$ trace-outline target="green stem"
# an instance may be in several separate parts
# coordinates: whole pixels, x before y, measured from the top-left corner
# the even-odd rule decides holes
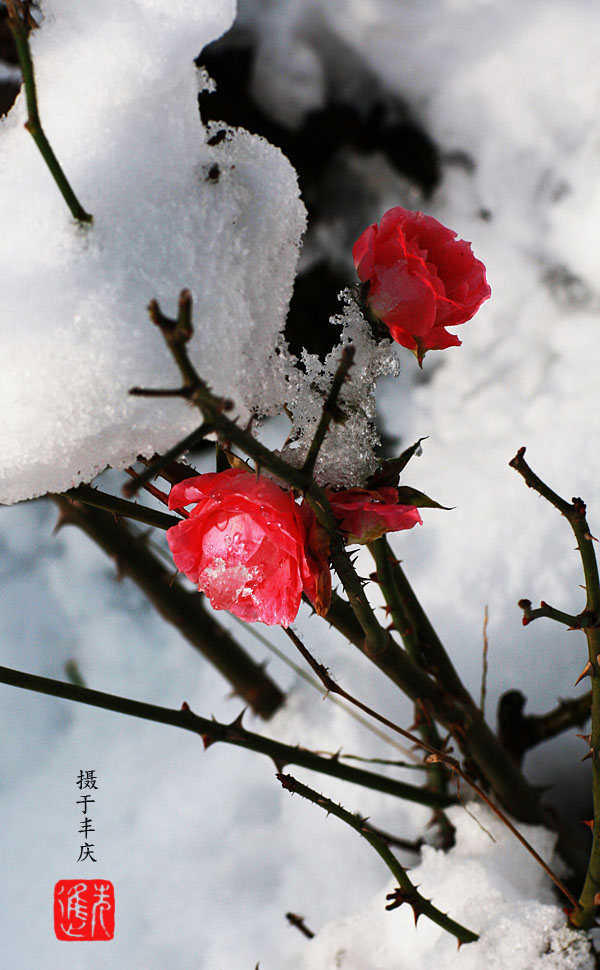
[[[76,196],[43,130],[39,114],[33,64],[29,44],[27,27],[19,14],[15,0],[8,0],[7,5],[9,13],[8,24],[14,39],[23,77],[28,115],[28,119],[25,126],[33,138],[53,178],[74,218],[82,223],[92,223],[93,217],[85,211]]]
[[[335,802],[296,780],[290,775],[278,773],[277,777],[285,789],[306,799],[347,824],[370,844],[375,850],[398,882],[399,888],[387,897],[392,902],[385,908],[394,909],[406,902],[412,907],[416,922],[422,914],[458,939],[459,943],[475,942],[479,938],[477,934],[464,927],[439,910],[420,894],[409,878],[406,871],[400,864],[387,845],[365,820],[354,815]]]
[[[375,558],[378,578],[380,566],[384,580],[393,585],[394,595],[393,599],[398,623],[397,629],[407,649],[417,657],[421,666],[442,686],[463,703],[469,704],[473,703],[449,656],[412,588],[400,564],[390,548],[386,535],[372,544],[372,552]]]
[[[179,711],[106,693],[0,666],[0,682],[12,686],[167,725],[190,731],[202,737],[205,747],[219,741],[263,754],[272,759],[280,770],[289,763],[407,800],[434,807],[447,807],[457,800],[426,792],[416,786],[344,764],[335,758],[325,758],[298,746],[293,746],[247,731],[241,724],[241,716],[228,725],[194,714],[185,702]]]
[[[408,621],[396,586],[393,565],[396,561],[392,556],[389,546],[384,536],[369,544],[369,549],[374,559],[377,571],[377,579],[385,599],[395,629],[401,633],[406,651],[413,661],[420,666],[426,668],[418,637]],[[422,710],[417,703],[415,707],[415,719],[420,737],[430,746],[438,750],[442,749],[444,744],[434,721],[427,712]],[[441,763],[433,762],[428,765],[429,787],[435,791],[446,792],[448,788],[448,775]],[[434,817],[438,825],[443,847],[448,847],[454,843],[454,828],[445,814],[440,812]]]
[[[592,845],[585,882],[579,899],[580,909],[574,908],[570,914],[570,922],[578,928],[589,929],[595,920],[600,897],[600,580],[592,536],[586,518],[586,508],[582,498],[573,498],[571,503],[567,502],[545,484],[532,470],[524,460],[525,448],[521,448],[509,464],[523,477],[526,483],[551,504],[567,519],[575,536],[585,578],[586,606],[583,612],[591,622],[584,630],[588,647],[588,661],[584,671],[590,675],[592,688],[590,749],[592,773],[592,788],[594,812]]]

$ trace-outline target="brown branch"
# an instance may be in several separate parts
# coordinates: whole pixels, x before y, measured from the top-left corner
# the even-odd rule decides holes
[[[523,711],[526,703],[526,697],[518,690],[511,690],[501,696],[498,707],[498,732],[502,744],[516,762],[520,764],[527,750],[554,737],[559,734],[576,726],[582,727],[591,716],[591,691],[578,698],[560,700],[557,707],[543,715],[524,715]]]

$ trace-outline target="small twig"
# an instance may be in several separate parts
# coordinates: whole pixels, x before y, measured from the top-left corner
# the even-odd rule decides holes
[[[358,761],[364,763],[386,765],[392,767],[397,767],[409,770],[417,770],[422,771],[428,768],[420,761],[409,762],[397,760],[375,757],[371,757],[361,756],[350,753],[340,752],[338,756],[349,760]],[[338,699],[331,696],[330,700],[334,702]]]
[[[478,939],[478,935],[464,927],[439,910],[420,894],[409,878],[406,872],[385,843],[365,820],[354,815],[335,802],[296,780],[293,776],[279,772],[277,776],[284,789],[301,796],[347,824],[366,840],[375,850],[398,882],[399,888],[385,898],[391,901],[385,909],[391,910],[407,902],[413,910],[416,923],[420,916],[424,915],[442,928],[456,937],[460,943],[474,942]]]
[[[315,938],[315,933],[309,929],[306,925],[303,917],[297,914],[290,912],[286,913],[286,918],[290,924],[298,929],[303,935],[309,939]]]
[[[246,730],[242,725],[240,715],[229,726],[194,714],[185,702],[180,710],[162,707],[0,666],[0,683],[77,702],[99,708],[187,730],[200,736],[206,747],[215,742],[223,742],[264,754],[273,760],[279,770],[289,764],[307,768],[368,788],[431,807],[446,807],[457,802],[452,796],[443,798],[436,793],[427,792],[417,787],[391,778],[343,764],[336,759],[320,757],[307,749],[282,743]]]
[[[482,635],[483,642],[482,657],[482,673],[480,693],[480,703],[479,707],[483,717],[485,713],[485,704],[487,688],[488,662],[488,654],[489,644],[487,632],[488,622],[488,607],[486,604],[484,612],[484,617]]]
[[[370,827],[375,834],[384,842],[389,846],[394,846],[408,852],[419,855],[426,842],[424,838],[419,838],[415,840],[411,840],[394,835],[379,828],[371,824]],[[356,812],[356,817],[362,821],[362,816]]]
[[[6,0],[8,15],[7,22],[14,39],[23,77],[28,114],[28,118],[25,127],[32,136],[53,178],[74,218],[82,223],[92,223],[93,217],[82,208],[43,130],[39,114],[33,64],[29,44],[26,13],[26,6],[16,0]]]
[[[595,617],[585,612],[585,611],[577,615],[573,615],[557,609],[542,601],[539,608],[533,609],[530,599],[521,599],[518,603],[519,608],[523,610],[523,625],[527,625],[531,622],[539,618],[546,617],[565,625],[571,630],[582,630],[593,625],[597,622]]]
[[[353,346],[347,345],[342,350],[340,362],[336,370],[328,396],[324,404],[320,420],[302,468],[303,472],[307,478],[312,477],[320,449],[322,445],[332,420],[337,423],[342,422],[346,418],[337,403],[340,392],[354,359],[355,352]]]

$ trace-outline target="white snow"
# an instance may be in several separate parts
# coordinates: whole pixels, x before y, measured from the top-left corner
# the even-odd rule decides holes
[[[488,716],[503,690],[519,686],[539,713],[567,695],[585,660],[582,637],[542,620],[523,630],[516,601],[523,596],[574,612],[582,607],[580,568],[567,525],[506,466],[521,444],[536,471],[561,494],[586,498],[593,533],[600,513],[597,401],[600,357],[598,268],[600,101],[600,9],[590,0],[508,1],[500,5],[484,0],[290,0],[289,4],[244,0],[238,19],[260,48],[254,88],[277,115],[293,127],[330,92],[358,92],[355,65],[363,60],[379,84],[402,98],[442,149],[443,180],[432,200],[417,199],[380,157],[347,156],[343,164],[372,195],[371,222],[392,204],[421,206],[465,237],[486,265],[494,297],[460,333],[464,346],[425,358],[425,381],[406,352],[400,376],[383,380],[378,398],[386,429],[409,443],[426,434],[423,457],[410,463],[404,479],[455,510],[426,513],[425,528],[399,536],[394,545],[470,689],[479,691],[483,608],[490,607]],[[194,55],[232,23],[233,3],[122,1],[97,5],[48,0],[34,47],[43,122],[73,184],[96,221],[88,232],[76,230],[23,125],[24,107],[18,104],[0,133],[2,237],[2,456],[0,476],[3,503],[59,488],[170,442],[197,421],[182,406],[132,401],[124,393],[131,384],[172,385],[178,378],[143,308],[156,295],[171,314],[180,288],[190,285],[196,301],[198,356],[204,374],[243,407],[279,405],[287,367],[284,354],[267,382],[264,354],[250,365],[249,348],[274,346],[285,315],[304,217],[292,169],[275,149],[243,133],[210,149],[197,119]],[[337,821],[279,790],[267,759],[217,745],[205,752],[184,733],[3,688],[0,808],[5,897],[0,926],[8,966],[33,967],[236,970],[243,967],[329,969],[588,970],[594,963],[569,930],[547,883],[524,852],[486,815],[494,844],[460,808],[453,812],[459,843],[448,857],[426,848],[421,862],[405,857],[425,896],[483,934],[479,943],[460,948],[423,918],[414,932],[411,911],[384,912],[387,877],[374,853]],[[220,678],[150,612],[137,590],[113,582],[111,566],[84,537],[68,529],[51,539],[53,516],[46,505],[1,509],[1,663],[61,678],[65,661],[74,656],[88,685],[178,708],[184,698],[197,712],[231,721],[239,711]],[[75,777],[80,768],[96,768],[103,792],[96,811],[99,872],[116,883],[118,936],[103,949],[56,943],[49,918],[55,879],[79,876]],[[271,725],[247,725],[293,743],[372,756],[390,755],[338,708],[322,702],[274,660],[268,668],[293,697]],[[320,621],[302,622],[315,651],[348,688],[406,725],[411,709]],[[554,785],[547,797],[584,813],[590,767],[579,764],[580,744],[571,734],[527,757],[526,768],[535,782]],[[315,776],[308,782],[384,827],[413,838],[424,829],[427,811]],[[309,944],[283,920],[286,910],[301,912],[318,936]],[[320,233],[330,249],[341,248],[334,223]],[[316,401],[305,398],[296,411],[309,424]],[[549,835],[529,832],[543,854],[551,855]],[[219,182],[205,182],[206,166],[218,162]],[[365,553],[358,566],[364,575],[373,569]],[[313,361],[311,378],[327,382]]]
[[[51,143],[84,206],[94,215],[93,228],[77,229],[23,124],[27,115],[22,96],[2,126],[0,140],[3,176],[0,201],[3,223],[0,257],[3,268],[3,295],[0,316],[3,356],[0,408],[3,418],[0,482],[0,502],[9,503],[88,480],[108,465],[124,467],[138,455],[164,449],[200,423],[199,416],[180,400],[157,402],[127,396],[132,385],[174,387],[181,380],[160,335],[147,318],[146,305],[156,297],[167,315],[175,315],[179,292],[186,286],[193,292],[196,327],[190,355],[214,390],[236,399],[239,412],[279,410],[286,393],[284,355],[275,356],[295,272],[298,242],[306,220],[293,169],[277,149],[245,132],[230,132],[218,146],[208,146],[197,108],[198,81],[192,58],[230,25],[234,12],[233,2],[120,2],[96,7],[57,0],[44,4],[44,23],[32,41],[42,120]]]

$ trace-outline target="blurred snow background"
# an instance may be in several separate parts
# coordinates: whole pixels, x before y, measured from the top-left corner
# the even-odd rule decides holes
[[[535,470],[562,495],[586,499],[592,531],[600,511],[597,406],[599,357],[598,249],[600,122],[599,9],[589,0],[495,4],[484,0],[321,0],[280,3],[241,1],[233,31],[220,42],[221,53],[250,50],[249,84],[255,106],[288,138],[333,104],[356,130],[367,130],[379,102],[388,132],[409,120],[434,149],[431,177],[421,181],[396,164],[393,148],[371,151],[355,136],[319,172],[320,197],[304,195],[313,219],[299,265],[306,275],[324,259],[349,278],[350,246],[360,231],[393,204],[423,209],[457,230],[487,267],[494,298],[460,331],[463,347],[427,357],[423,374],[405,353],[400,377],[379,384],[383,431],[407,444],[426,434],[424,457],[410,465],[405,479],[455,510],[427,513],[424,527],[401,536],[394,544],[469,688],[480,690],[483,607],[490,607],[488,716],[503,691],[518,685],[538,713],[569,694],[584,660],[583,638],[541,620],[524,631],[515,601],[524,596],[574,612],[582,607],[579,566],[568,527],[506,465],[521,444]],[[560,911],[521,849],[508,844],[499,866],[481,848],[477,823],[461,815],[459,844],[449,866],[428,853],[420,878],[429,895],[486,937],[459,953],[421,920],[415,936],[408,914],[383,912],[387,873],[353,833],[280,790],[267,759],[215,745],[204,754],[196,737],[2,686],[0,806],[5,895],[0,922],[6,966],[226,970],[288,968],[494,967],[584,970],[587,958],[563,936]],[[202,178],[202,165],[213,162],[197,122],[194,56],[233,22],[233,4],[129,0],[97,7],[56,0],[47,6],[48,64],[38,75],[42,117],[71,178],[97,220],[83,247],[26,133],[22,106],[2,123],[3,187],[2,351],[3,468],[12,475],[16,448],[41,455],[66,406],[80,409],[90,425],[68,457],[88,461],[91,441],[106,461],[127,460],[132,403],[116,393],[133,383],[172,383],[173,375],[143,310],[157,294],[168,312],[192,273],[219,289],[199,295],[221,326],[211,347],[234,378],[246,376],[247,345],[234,339],[270,300],[272,334],[282,326],[303,219],[293,172],[277,152],[247,136],[236,137],[236,172],[214,184]],[[1,509],[2,664],[63,679],[65,662],[75,660],[88,686],[177,708],[184,699],[199,713],[231,721],[240,710],[220,680],[153,611],[130,583],[116,584],[114,566],[72,528],[51,536],[56,513],[48,502]],[[116,884],[118,937],[104,947],[57,943],[51,925],[51,893],[56,879],[81,877],[77,773],[95,768],[100,784],[93,813],[98,873]],[[291,695],[287,707],[268,725],[246,721],[256,731],[327,750],[397,757],[274,659],[268,670]],[[571,822],[586,817],[589,772],[572,733],[528,756],[526,769]],[[386,682],[317,620],[304,619],[301,627],[318,654],[347,687],[391,716],[411,719]],[[322,777],[308,782],[405,837],[420,835],[429,813]],[[57,487],[66,467],[51,448],[41,469],[30,466],[5,501]],[[199,220],[238,209],[249,229],[242,245],[238,225],[214,225],[219,240],[210,251],[193,239]],[[131,339],[133,369],[109,384],[92,382],[101,363],[119,360]],[[80,340],[81,374],[61,366],[53,321],[61,324],[61,348]],[[284,919],[289,910],[301,913],[314,931],[343,916],[309,944]],[[96,418],[107,411],[120,448],[106,458]],[[150,449],[164,442],[148,411],[135,417]],[[468,906],[475,873],[491,907]],[[180,433],[190,419],[167,415],[164,426]],[[127,300],[121,325],[111,330],[111,312]],[[54,294],[45,320],[38,316],[43,292]],[[247,634],[243,640],[258,660],[266,651]],[[48,396],[46,376],[69,377]],[[287,272],[272,280],[274,264]]]

